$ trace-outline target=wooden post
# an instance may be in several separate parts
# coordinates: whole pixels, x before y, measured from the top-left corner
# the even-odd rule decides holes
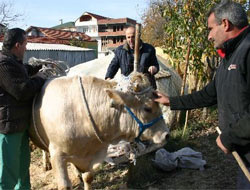
[[[135,35],[135,48],[134,52],[135,50],[134,55],[134,71],[138,72],[139,68],[139,54],[140,38],[140,24],[136,24]]]
[[[249,181],[250,183],[250,174],[243,161],[239,155],[236,151],[233,151],[232,154],[236,160],[242,170],[246,177]],[[219,135],[221,134],[221,132],[219,128],[220,127],[216,127],[216,129]]]
[[[186,46],[188,46],[186,58],[185,70],[184,72],[182,85],[181,90],[181,94],[179,95],[184,95],[185,88],[186,84],[187,73],[188,69],[189,61],[190,54],[191,42],[192,41],[188,40],[188,45]],[[180,120],[180,113],[182,112],[178,111],[177,114],[177,124],[179,124]],[[188,116],[188,112],[187,110],[186,117],[189,117]],[[183,133],[184,136],[185,131],[185,127]],[[186,122],[185,123],[187,122],[187,118],[186,118]],[[186,124],[185,125],[186,127]]]

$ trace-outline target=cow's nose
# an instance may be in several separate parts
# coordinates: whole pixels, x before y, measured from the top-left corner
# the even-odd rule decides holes
[[[168,139],[169,141],[170,135],[168,133],[167,133],[165,137],[166,142]]]
[[[161,140],[168,140],[170,135],[169,134],[168,132],[165,132],[163,133],[161,138],[163,139]]]

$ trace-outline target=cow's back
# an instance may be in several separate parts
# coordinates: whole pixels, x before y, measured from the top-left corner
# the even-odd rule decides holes
[[[89,143],[89,139],[86,137],[91,137],[93,134],[93,130],[91,122],[87,116],[85,103],[83,95],[83,90],[87,97],[92,97],[95,101],[99,101],[101,103],[91,101],[90,104],[101,104],[107,96],[103,90],[108,83],[107,82],[90,76],[81,78],[83,84],[82,89],[78,75],[73,77],[62,77],[51,80],[46,83],[39,94],[36,98],[33,108],[33,122],[30,131],[32,140],[41,148],[47,150],[49,144],[54,143],[63,148],[65,152],[74,151],[71,146],[76,146],[78,138],[80,144]],[[94,97],[98,96],[98,98]]]

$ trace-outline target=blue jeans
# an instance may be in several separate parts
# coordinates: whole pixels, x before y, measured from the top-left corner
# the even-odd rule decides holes
[[[240,167],[239,167],[237,179],[237,188],[238,190],[242,190],[245,189],[250,190],[250,183],[249,181]],[[250,168],[249,167],[247,168],[250,173]]]
[[[29,140],[27,131],[21,133],[7,134],[0,134],[0,190],[15,189],[29,189],[31,188],[30,181],[29,169],[30,163],[30,159]]]

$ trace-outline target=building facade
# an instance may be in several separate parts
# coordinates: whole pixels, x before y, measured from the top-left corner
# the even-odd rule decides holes
[[[108,50],[112,50],[119,46],[119,45],[123,44],[126,38],[125,35],[125,30],[130,26],[134,26],[136,25],[136,21],[132,19],[128,18],[123,18],[115,19],[102,16],[87,12],[86,11],[83,15],[78,18],[75,22],[76,31],[81,32],[83,32],[94,39],[98,42],[98,51],[99,55],[108,51]]]

